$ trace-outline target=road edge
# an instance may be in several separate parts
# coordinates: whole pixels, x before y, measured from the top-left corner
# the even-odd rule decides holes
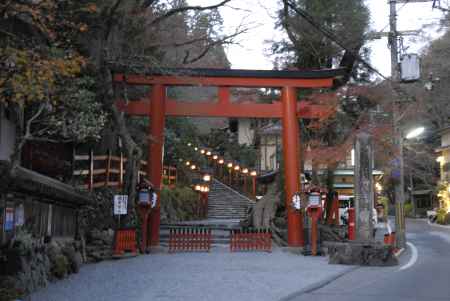
[[[349,273],[361,268],[360,266],[352,266],[352,267],[335,275],[329,276],[329,277],[315,283],[309,285],[299,291],[295,292],[292,293],[286,296],[278,300],[280,301],[289,301],[295,298],[299,297],[304,294],[307,294],[322,288],[325,286],[338,279]]]
[[[449,229],[450,229],[450,226],[446,225],[442,225],[434,223],[431,223],[429,220],[427,221],[428,225],[440,228]]]

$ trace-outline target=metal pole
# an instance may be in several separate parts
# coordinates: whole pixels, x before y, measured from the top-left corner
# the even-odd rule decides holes
[[[396,217],[396,246],[403,249],[406,245],[406,234],[405,230],[404,207],[405,196],[404,195],[404,173],[403,150],[403,140],[398,122],[398,111],[397,102],[394,98],[393,103],[393,117],[394,135],[395,143],[398,147],[398,155],[399,181],[396,181],[395,187]],[[398,59],[398,42],[397,38],[398,34],[397,29],[397,23],[396,0],[390,0],[390,26],[389,43],[391,51],[391,78],[394,84],[397,84],[399,80]]]
[[[416,204],[414,196],[414,185],[413,180],[412,171],[411,168],[409,173],[410,179],[410,183],[411,191],[410,198],[412,206],[412,216],[415,217],[416,217]]]

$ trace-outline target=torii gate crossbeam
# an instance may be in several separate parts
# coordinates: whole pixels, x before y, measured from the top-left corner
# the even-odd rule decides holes
[[[322,118],[330,115],[334,111],[330,107],[319,105],[312,105],[305,102],[297,102],[297,88],[323,88],[332,87],[334,79],[344,73],[342,69],[311,71],[275,71],[253,70],[205,69],[160,69],[150,71],[143,75],[125,75],[121,73],[116,73],[113,81],[134,85],[147,85],[152,86],[152,91],[147,100],[133,101],[129,102],[119,101],[117,105],[123,111],[133,115],[147,115],[151,119],[149,133],[152,137],[149,146],[148,174],[159,195],[162,179],[163,164],[162,159],[163,153],[165,116],[185,116],[255,118],[281,118],[283,126],[283,154],[285,162],[285,181],[288,235],[288,247],[300,247],[304,245],[302,216],[291,207],[292,196],[301,189],[300,180],[300,137],[298,125],[298,118]],[[213,86],[218,87],[218,102],[189,103],[166,99],[166,88],[170,86]],[[282,88],[281,100],[271,104],[241,103],[231,103],[229,87],[256,87],[265,88],[269,87]],[[150,218],[151,229],[149,242],[154,247],[159,245],[160,209],[159,196],[156,208],[152,210]]]

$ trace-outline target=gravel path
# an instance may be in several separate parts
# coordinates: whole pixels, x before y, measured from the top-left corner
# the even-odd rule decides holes
[[[226,248],[217,247],[210,253],[154,254],[116,261],[111,261],[83,266],[79,274],[73,275],[67,279],[52,284],[45,289],[33,294],[25,300],[38,301],[146,301],[165,300],[202,301],[243,300],[248,301],[277,300],[311,285],[350,270],[349,266],[328,265],[325,257],[304,257],[277,250],[271,253],[229,253]]]

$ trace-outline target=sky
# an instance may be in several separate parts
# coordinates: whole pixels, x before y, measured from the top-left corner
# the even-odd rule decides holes
[[[274,29],[275,22],[274,18],[278,0],[232,0],[227,7],[221,9],[225,30],[231,33],[238,26],[242,24],[250,27],[248,33],[241,35],[236,41],[240,45],[233,45],[226,47],[227,55],[234,69],[272,69],[271,59],[267,55],[267,50],[271,46],[265,41],[272,40],[279,40],[284,34]],[[432,10],[432,2],[422,3],[397,4],[398,14],[398,31],[421,29],[424,25],[437,20],[443,14],[438,10]],[[371,30],[378,31],[389,31],[389,6],[387,0],[365,0],[371,12]],[[390,56],[386,37],[367,44],[371,49],[371,64],[386,76],[390,76]],[[426,27],[425,33],[421,36],[411,37],[405,37],[405,44],[408,53],[420,53],[431,39],[438,37],[441,33],[436,31],[436,27]],[[188,0],[189,4],[196,5],[210,5],[220,2],[216,0]]]

